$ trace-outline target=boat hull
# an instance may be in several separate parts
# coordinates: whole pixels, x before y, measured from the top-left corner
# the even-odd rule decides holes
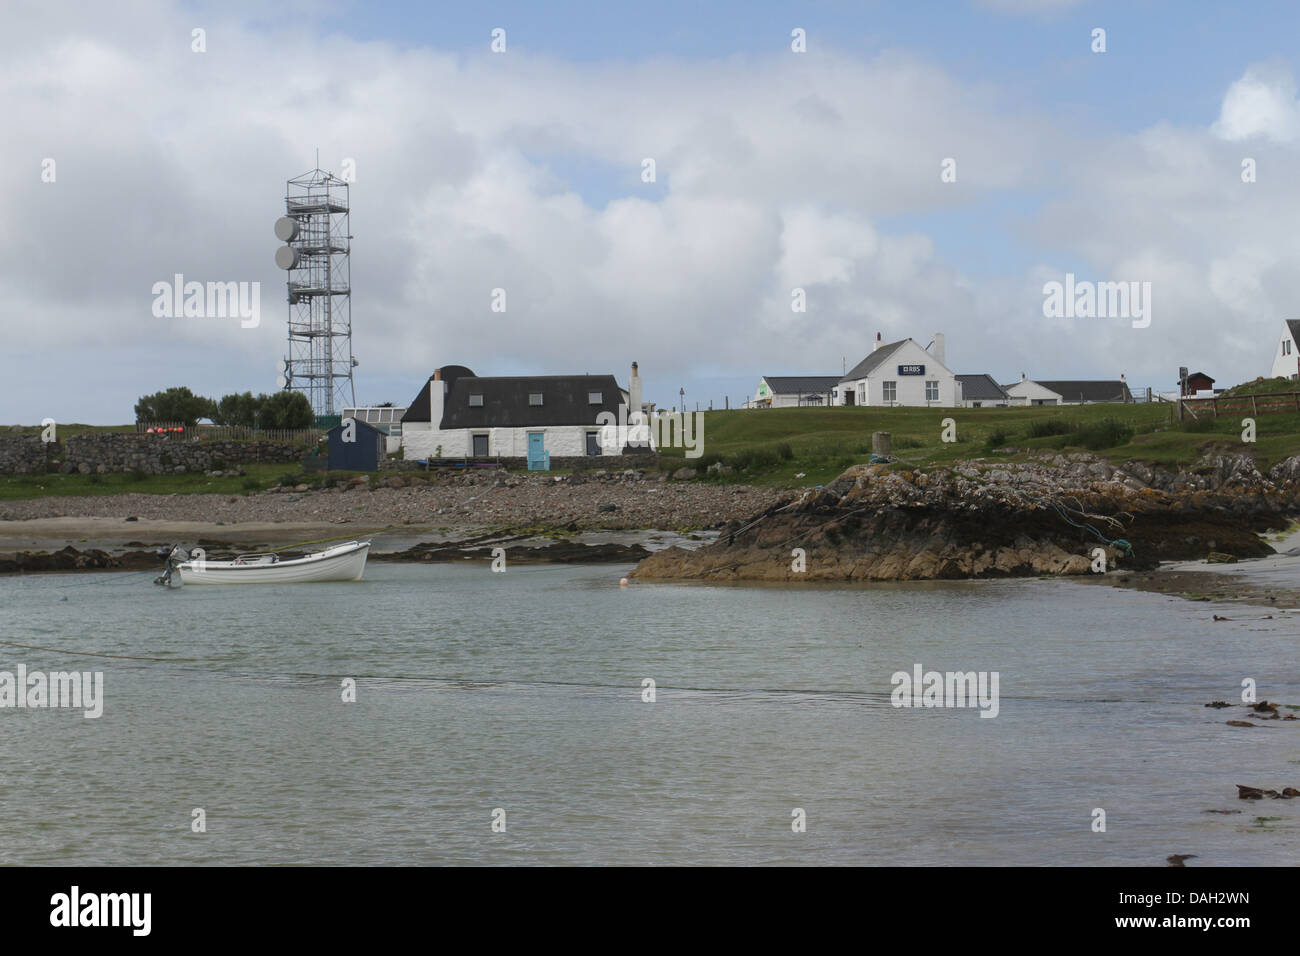
[[[210,561],[184,562],[176,565],[175,570],[183,585],[275,584],[344,581],[357,581],[362,580],[370,542],[342,546],[297,559],[272,563],[258,563],[242,564]]]

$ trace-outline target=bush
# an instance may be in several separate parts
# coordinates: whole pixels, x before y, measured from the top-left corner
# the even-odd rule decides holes
[[[1058,417],[1031,423],[1028,432],[1028,437],[1035,438],[1064,435],[1074,431],[1076,427]]]
[[[245,491],[251,492],[260,491],[262,487],[261,481],[252,477],[248,477],[242,482],[242,486]]]
[[[990,433],[986,439],[985,446],[987,450],[991,451],[997,448],[1004,447],[1008,440],[1008,436],[1006,432],[999,428]]]
[[[1094,451],[1110,448],[1128,443],[1134,435],[1134,429],[1129,425],[1113,418],[1107,418],[1100,422],[1079,428],[1075,434],[1077,444]]]
[[[787,443],[783,442],[778,445],[776,450],[778,457],[782,460],[787,461],[794,458],[793,448]]]

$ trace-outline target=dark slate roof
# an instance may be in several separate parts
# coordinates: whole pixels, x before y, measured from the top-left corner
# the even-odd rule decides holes
[[[462,376],[456,378],[447,390],[441,426],[443,430],[469,428],[512,427],[520,428],[569,425],[594,426],[600,413],[609,411],[617,419],[623,391],[612,375],[562,375],[558,376],[485,377]],[[544,405],[532,406],[527,402],[530,392],[542,392]],[[602,392],[602,403],[595,405],[588,404],[588,392]],[[483,394],[482,407],[469,405],[469,394]]]
[[[1061,395],[1065,402],[1106,402],[1131,401],[1132,397],[1125,383],[1118,380],[1101,381],[1068,380],[1060,381],[1033,380],[1038,384]]]
[[[1008,397],[1003,387],[997,384],[988,374],[958,374],[954,377],[962,384],[962,400],[1004,400]]]
[[[840,380],[840,376],[763,376],[763,380],[767,382],[773,393],[778,394],[803,394],[827,392],[836,387]]]
[[[1300,344],[1300,320],[1286,320],[1286,323],[1291,333],[1293,340]]]
[[[401,419],[401,423],[412,422],[421,422],[426,423],[430,421],[430,389],[435,377],[431,375],[416,398],[408,407]],[[474,373],[466,367],[457,365],[450,365],[440,369],[443,380],[453,383],[458,377],[468,376],[472,377]]]
[[[912,339],[908,338],[896,342],[883,345],[876,349],[845,375],[840,378],[839,382],[853,381],[864,378],[879,365],[885,362],[893,352]]]

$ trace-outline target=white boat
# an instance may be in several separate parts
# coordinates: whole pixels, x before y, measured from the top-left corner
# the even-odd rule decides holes
[[[263,584],[362,580],[370,542],[351,541],[299,558],[284,560],[274,553],[243,554],[230,561],[210,561],[199,552],[197,557],[175,547],[168,556],[167,569],[155,582],[174,587],[189,585]]]

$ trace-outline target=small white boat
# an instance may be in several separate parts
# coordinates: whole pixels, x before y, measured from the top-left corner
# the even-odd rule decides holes
[[[351,541],[299,558],[283,560],[275,553],[244,554],[229,561],[207,560],[200,551],[192,555],[177,547],[168,555],[167,568],[155,583],[176,587],[188,585],[264,584],[362,580],[370,542]]]

